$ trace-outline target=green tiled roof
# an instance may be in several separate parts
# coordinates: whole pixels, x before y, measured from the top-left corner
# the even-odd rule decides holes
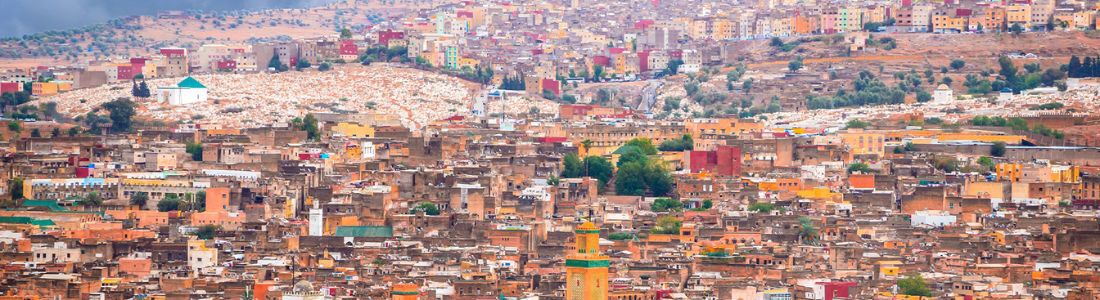
[[[188,77],[183,80],[177,84],[178,87],[183,88],[206,88],[206,86],[205,86],[195,79],[191,77]]]
[[[613,151],[613,154],[617,154],[622,155],[630,151],[636,151],[641,152],[641,149],[636,146],[632,145],[624,145]]]
[[[49,219],[41,220],[29,217],[13,216],[8,217],[0,217],[0,223],[15,224],[26,224],[35,225],[41,227],[49,227],[56,226],[56,223]]]
[[[336,228],[335,236],[342,237],[379,237],[386,238],[393,237],[393,229],[389,226],[340,226]]]
[[[40,207],[44,207],[54,212],[64,211],[68,211],[68,209],[63,207],[59,206],[57,200],[31,200],[27,199],[29,200],[24,200],[21,206],[27,208]]]

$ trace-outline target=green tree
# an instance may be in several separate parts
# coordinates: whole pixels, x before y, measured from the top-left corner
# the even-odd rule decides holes
[[[623,147],[627,147],[631,146],[636,147],[640,150],[642,154],[647,155],[655,155],[658,153],[658,149],[654,145],[651,139],[645,138],[635,138],[625,143]]]
[[[143,79],[138,85],[138,92],[136,96],[136,97],[143,98],[149,98],[153,95],[151,95],[151,91],[147,84]]]
[[[416,205],[410,212],[410,214],[414,214],[418,212],[422,212],[426,215],[437,216],[441,214],[441,212],[437,205],[431,202],[425,202],[421,202]]]
[[[97,207],[102,205],[104,199],[97,193],[93,192],[88,194],[87,194],[79,200],[80,205],[88,207]]]
[[[296,70],[300,71],[311,67],[311,63],[307,60],[303,58],[300,58],[297,62],[295,66]]]
[[[959,70],[965,67],[966,63],[964,60],[960,59],[953,59],[950,63],[950,67],[955,70]]]
[[[157,203],[157,207],[158,211],[164,212],[180,210],[181,202],[179,198],[174,194],[169,194],[166,196]]]
[[[854,163],[850,164],[847,170],[849,174],[860,173],[867,174],[872,173],[872,169],[866,163],[856,162],[858,163]]]
[[[563,160],[563,166],[561,174],[561,177],[566,178],[578,178],[584,176],[585,171],[585,167],[579,157],[575,153],[570,153],[565,156]]]
[[[21,132],[22,128],[20,123],[16,120],[12,120],[8,122],[8,131],[14,132],[16,133]]]
[[[818,231],[814,225],[811,218],[803,216],[799,218],[800,227],[799,232],[799,238],[805,243],[812,243],[816,241],[818,235]]]
[[[800,70],[803,66],[803,57],[800,55],[788,62],[788,67],[791,72],[794,72]]]
[[[280,59],[279,55],[275,54],[277,55],[273,55],[269,62],[268,67],[271,70],[273,70],[277,72],[282,72],[287,70],[288,69],[287,65],[283,64]]]
[[[683,209],[684,206],[683,203],[677,200],[669,198],[658,198],[652,203],[650,207],[652,211],[657,212],[679,211]]]
[[[298,130],[306,131],[307,137],[311,140],[318,140],[320,137],[320,132],[317,118],[311,114],[307,114],[304,119],[295,118],[292,122]]]
[[[645,173],[646,186],[650,194],[654,196],[664,196],[669,194],[672,190],[673,180],[667,169],[655,159],[654,161],[649,161],[646,166]]]
[[[73,126],[68,129],[67,133],[69,137],[74,137],[80,133],[80,131],[79,127],[75,126]]]
[[[866,128],[870,126],[869,122],[862,121],[858,119],[852,119],[847,122],[846,127],[850,129],[855,128],[860,128],[858,129]]]
[[[194,196],[193,200],[190,204],[192,210],[197,210],[201,212],[205,212],[206,195],[206,191],[198,191]]]
[[[351,39],[353,36],[351,30],[350,30],[347,28],[342,28],[340,32],[340,38],[343,39]]]
[[[661,151],[672,151],[676,152],[688,150],[693,150],[694,144],[693,139],[690,134],[685,134],[679,139],[669,140],[661,143],[657,148]]]
[[[132,118],[136,113],[135,109],[136,103],[127,98],[119,98],[103,104],[101,107],[109,112],[109,117],[111,124],[111,130],[114,132],[129,132],[132,128]]]
[[[914,274],[898,280],[897,283],[899,294],[914,296],[931,297],[933,292],[926,286],[924,279],[918,274]]]
[[[11,197],[15,200],[24,199],[25,197],[23,189],[23,185],[24,179],[20,177],[16,177],[9,181],[9,185],[11,192]]]
[[[202,143],[192,142],[194,143],[186,143],[186,153],[190,154],[193,161],[202,161],[203,154]]]
[[[1018,23],[1014,23],[1009,29],[1010,32],[1017,36],[1021,34],[1024,30],[1024,28]]]
[[[656,234],[679,234],[682,226],[682,221],[674,216],[668,215],[657,218],[655,226],[651,229],[651,233]]]
[[[324,72],[332,69],[332,64],[328,62],[323,62],[319,64],[318,71]]]
[[[987,170],[991,170],[995,168],[995,163],[991,157],[983,156],[983,157],[978,158],[977,163],[982,166]]]
[[[1002,157],[1005,155],[1006,149],[1006,143],[1002,142],[997,141],[999,142],[994,142],[991,148],[991,155],[995,157]]]
[[[587,176],[595,178],[599,181],[600,188],[602,188],[608,184],[612,177],[614,169],[610,161],[605,158],[597,156],[587,156],[584,160],[584,164]]]
[[[130,201],[131,205],[134,205],[143,208],[145,207],[149,198],[148,197],[148,193],[144,192],[138,192],[132,195],[131,194]]]
[[[617,194],[623,195],[644,196],[646,188],[645,175],[646,170],[643,162],[630,162],[620,166],[615,178],[615,190]]]
[[[774,210],[774,205],[773,203],[763,202],[757,202],[752,204],[751,204],[748,209],[750,211],[758,212],[762,213],[767,214]]]
[[[209,225],[204,225],[198,228],[194,233],[194,234],[198,239],[207,240],[213,239],[216,235],[217,232],[221,230],[221,227],[213,224],[207,224]]]

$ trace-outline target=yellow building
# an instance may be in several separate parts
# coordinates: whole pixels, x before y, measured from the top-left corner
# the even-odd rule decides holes
[[[566,256],[566,300],[603,300],[608,298],[608,279],[609,257],[601,254],[599,248],[599,230],[592,222],[586,222],[575,229],[576,239],[576,252]]]
[[[1080,183],[1080,168],[1077,166],[1055,165],[1024,165],[1017,163],[1002,163],[996,165],[996,174],[999,181],[1022,182],[1036,183],[1040,182],[1063,183]]]
[[[884,155],[885,149],[884,141],[885,137],[883,133],[874,133],[861,130],[851,130],[839,134],[843,143],[849,147],[851,156],[860,155],[876,155],[880,157]]]
[[[688,132],[686,132],[694,137],[698,137],[704,134],[736,134],[756,132],[761,132],[764,128],[762,123],[747,121],[743,121],[737,118],[694,118],[686,121],[684,125]]]
[[[465,67],[469,68],[472,70],[477,68],[480,63],[480,61],[476,59],[472,58],[463,57],[458,59],[457,64],[458,64],[458,68],[461,69]]]
[[[1014,163],[1002,163],[996,165],[996,173],[998,180],[1008,181],[1013,182],[1018,182],[1022,175],[1022,165]]]
[[[878,261],[879,269],[879,279],[891,280],[900,277],[900,266],[905,264],[899,261]]]
[[[33,82],[32,85],[32,94],[38,96],[47,96],[56,95],[59,91],[60,87],[57,83],[51,82]]]
[[[713,39],[720,40],[731,39],[735,37],[735,24],[729,20],[725,19],[717,19],[712,22],[713,29],[711,34]]]
[[[346,137],[357,138],[371,138],[375,136],[375,130],[373,126],[347,122],[342,122],[332,126],[331,130],[335,133]]]
[[[1031,19],[1031,7],[1028,5],[1011,5],[1006,8],[1006,20],[1009,27],[1010,27],[1014,24],[1019,24],[1026,30],[1029,26]]]

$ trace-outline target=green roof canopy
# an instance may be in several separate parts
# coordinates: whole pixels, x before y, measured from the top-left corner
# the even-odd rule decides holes
[[[50,211],[56,212],[63,211],[68,211],[68,209],[60,206],[56,200],[34,200],[28,199],[24,200],[21,206],[25,208],[29,208],[42,207],[46,208]]]
[[[340,226],[336,228],[335,236],[342,237],[365,237],[386,238],[393,237],[393,229],[389,226]]]
[[[198,81],[192,77],[189,76],[177,84],[178,87],[183,88],[206,88],[206,86],[205,86]]]
[[[34,225],[38,226],[42,228],[56,226],[56,224],[51,220],[47,219],[41,220],[30,217],[14,216],[9,217],[0,217],[0,223],[15,224],[25,224]]]

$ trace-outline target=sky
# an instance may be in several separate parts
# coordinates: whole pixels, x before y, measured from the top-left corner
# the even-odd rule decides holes
[[[101,23],[120,17],[135,15],[152,15],[165,10],[182,10],[197,9],[211,11],[226,10],[301,7],[308,7],[330,2],[332,0],[0,0],[0,37],[18,36],[51,30],[63,30]]]

